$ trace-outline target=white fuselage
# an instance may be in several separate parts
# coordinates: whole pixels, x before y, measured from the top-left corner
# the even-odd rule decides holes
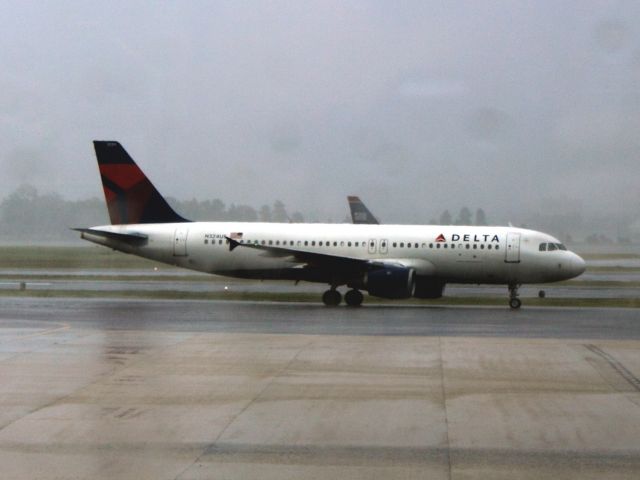
[[[314,281],[325,281],[312,277],[304,277],[304,265],[292,255],[278,254],[264,250],[242,247],[230,249],[228,238],[233,238],[240,242],[305,252],[402,265],[413,268],[418,276],[433,278],[452,283],[520,284],[550,282],[568,279],[581,274],[585,268],[585,262],[575,253],[558,248],[540,250],[540,244],[552,244],[564,248],[557,239],[538,231],[508,227],[384,225],[249,223],[244,222],[190,222],[192,223],[112,225],[92,228],[100,231],[127,234],[133,233],[147,236],[147,241],[138,245],[85,232],[82,237],[90,241],[139,256],[198,271],[228,276],[271,279],[296,279]]]

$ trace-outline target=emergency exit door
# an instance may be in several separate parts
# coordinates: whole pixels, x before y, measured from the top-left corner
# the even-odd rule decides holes
[[[181,228],[176,229],[174,236],[174,256],[187,256],[187,243],[188,229],[184,227],[179,227]]]
[[[507,235],[506,245],[505,262],[510,263],[520,263],[520,242],[521,234],[516,232],[508,232]]]

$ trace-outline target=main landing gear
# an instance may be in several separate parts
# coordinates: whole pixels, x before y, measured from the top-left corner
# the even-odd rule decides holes
[[[522,303],[520,299],[518,297],[519,293],[518,292],[519,285],[510,285],[508,286],[509,290],[509,304],[510,308],[515,310],[520,308]]]
[[[322,300],[325,305],[332,307],[337,306],[341,303],[342,299],[342,294],[334,288],[328,289],[330,290],[325,291],[322,297]],[[347,292],[344,297],[345,302],[348,306],[352,307],[356,307],[361,305],[364,298],[362,293],[359,290],[353,289]]]

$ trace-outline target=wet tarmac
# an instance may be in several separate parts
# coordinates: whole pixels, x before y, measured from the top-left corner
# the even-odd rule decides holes
[[[636,479],[640,467],[640,319],[637,309],[534,308],[474,307],[371,306],[329,309],[320,305],[210,301],[6,298],[0,298],[0,460],[5,478],[20,479],[326,479],[468,479],[601,478]]]
[[[529,307],[525,304],[521,310],[513,311],[506,307],[473,307],[386,305],[368,305],[355,309],[346,307],[328,308],[320,304],[269,302],[158,300],[1,298],[0,303],[0,320],[40,322],[44,325],[63,322],[74,327],[104,330],[176,331],[275,334],[446,336],[483,336],[525,338],[557,338],[640,339],[640,313],[638,309],[608,308],[595,309],[560,307]]]

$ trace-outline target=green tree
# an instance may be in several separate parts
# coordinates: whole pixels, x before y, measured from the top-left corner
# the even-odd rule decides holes
[[[443,225],[451,225],[452,223],[452,217],[449,211],[447,210],[446,210],[441,214],[440,219],[440,224]]]
[[[285,223],[289,221],[289,217],[286,211],[284,203],[277,199],[274,203],[271,213],[271,218],[273,222]]]
[[[475,225],[480,226],[484,226],[488,225],[485,212],[482,208],[478,208],[476,211],[475,218]]]
[[[472,223],[472,215],[470,210],[466,207],[462,207],[460,211],[456,220],[456,225],[471,225]]]

